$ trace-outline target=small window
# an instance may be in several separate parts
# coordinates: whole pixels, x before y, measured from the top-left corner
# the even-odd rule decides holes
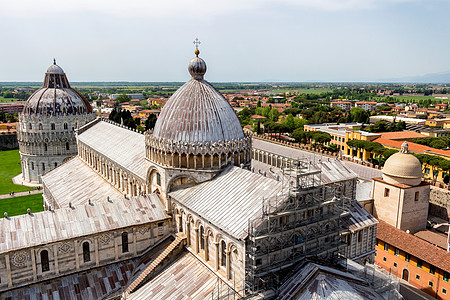
[[[42,272],[50,271],[49,270],[49,260],[48,251],[46,250],[44,250],[40,252],[41,262],[41,268]]]
[[[388,251],[389,247],[389,244],[388,243],[384,243],[384,250],[387,251]]]
[[[430,266],[430,268],[429,273],[434,275],[435,273],[435,267],[434,266]]]
[[[42,163],[42,170],[45,171],[45,163]]]
[[[358,233],[358,242],[361,243],[362,241],[362,233],[360,230]]]
[[[417,280],[420,280],[420,275],[417,274],[416,277]]]
[[[399,256],[400,252],[401,251],[397,248],[395,248],[395,256]]]
[[[443,276],[443,280],[447,282],[449,281],[450,274],[449,273],[444,271]]]
[[[225,241],[222,241],[221,244],[221,266],[227,267],[226,266],[226,245]]]
[[[158,225],[158,227],[163,227],[164,226],[164,222],[159,222]]]
[[[68,128],[68,124],[66,123],[64,123],[64,129],[67,130]]]
[[[90,246],[88,242],[84,242],[82,245],[83,253],[83,259],[85,263],[90,261]]]
[[[66,150],[70,150],[70,146],[69,142],[66,142]]]
[[[128,234],[127,232],[123,232],[122,235],[122,253],[125,253],[129,251],[128,242]]]
[[[385,257],[383,257],[383,261],[386,262],[387,260],[387,258]]]
[[[415,199],[414,197],[415,201],[419,201],[419,191],[415,192]]]
[[[394,262],[393,265],[396,269],[397,268],[397,264],[398,263]]]
[[[156,173],[156,175],[157,185],[161,186],[161,175],[158,173]]]
[[[410,261],[410,254],[406,253],[405,256],[405,261],[408,262]]]
[[[430,287],[433,287],[433,282],[431,281],[429,281],[428,284]]]
[[[442,294],[447,295],[447,291],[444,287],[442,290]]]
[[[258,259],[257,258],[256,263],[257,266],[262,264],[262,259]]]
[[[200,228],[200,246],[201,250],[205,250],[205,244],[204,229],[202,225]]]
[[[39,124],[39,130],[43,130],[43,128],[42,124]]]
[[[55,169],[57,167],[57,163],[55,161],[54,165]]]
[[[385,188],[384,195],[384,197],[389,197],[390,190],[387,188]]]
[[[423,262],[422,260],[418,259],[417,263],[417,267],[420,268],[422,268]]]
[[[44,143],[44,151],[47,151],[48,149],[48,147],[46,143]]]
[[[34,162],[31,162],[31,169],[34,170]]]
[[[51,123],[51,130],[55,130],[55,124],[53,123]]]
[[[29,127],[30,131],[32,128],[32,124],[30,122]]]

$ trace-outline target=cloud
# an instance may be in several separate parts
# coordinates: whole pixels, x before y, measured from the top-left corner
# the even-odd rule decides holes
[[[161,1],[151,0],[131,0],[127,1],[109,0],[17,0],[0,0],[1,8],[0,15],[22,17],[47,17],[55,14],[64,13],[91,12],[108,14],[117,17],[153,17],[184,16],[190,18],[208,18],[215,15],[236,12],[251,12],[263,10],[269,7],[271,8],[283,6],[290,6],[294,8],[309,9],[329,11],[362,10],[372,9],[392,4],[402,3],[419,2],[424,0],[276,0],[230,0],[224,1],[202,0],[165,0]]]

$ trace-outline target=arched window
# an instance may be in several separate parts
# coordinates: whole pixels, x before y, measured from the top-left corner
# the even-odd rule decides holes
[[[51,130],[55,130],[55,124],[53,123],[51,123]]]
[[[225,267],[226,265],[226,245],[225,241],[222,240],[221,245],[221,265]]]
[[[122,235],[122,253],[125,253],[129,251],[128,244],[128,234],[127,232],[123,232]]]
[[[70,147],[69,142],[66,142],[66,150],[70,150]]]
[[[31,131],[32,127],[32,124],[30,122],[29,124],[29,128]]]
[[[90,260],[90,247],[89,242],[85,242],[82,244],[83,252],[83,256],[84,262],[89,262]]]
[[[202,225],[200,228],[200,244],[201,250],[205,250],[205,244],[204,229]]]
[[[47,143],[44,143],[44,151],[47,151],[48,150],[48,146]]]
[[[43,130],[43,128],[42,124],[39,124],[39,130]]]
[[[68,124],[66,123],[64,123],[64,129],[67,130],[68,128]]]
[[[44,272],[49,271],[49,259],[48,252],[47,250],[43,250],[40,252],[41,264],[41,271]]]

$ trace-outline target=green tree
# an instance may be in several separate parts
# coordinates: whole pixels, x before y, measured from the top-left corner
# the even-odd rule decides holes
[[[156,123],[157,119],[156,115],[154,114],[150,114],[146,120],[144,124],[145,128],[145,130],[153,129]]]
[[[120,94],[116,99],[117,103],[121,103],[128,102],[131,100],[131,97],[125,94]]]
[[[270,119],[275,122],[277,122],[279,118],[280,114],[280,113],[277,109],[273,108],[274,109],[271,109],[269,114],[268,117]]]

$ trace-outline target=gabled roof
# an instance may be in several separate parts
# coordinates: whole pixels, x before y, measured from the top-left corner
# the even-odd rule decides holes
[[[0,253],[49,243],[58,242],[77,237],[113,230],[130,226],[163,220],[169,217],[165,211],[163,204],[156,194],[139,196],[128,199],[119,199],[110,201],[96,202],[89,204],[58,209],[53,211],[48,211],[5,218],[0,219]]]
[[[112,123],[101,120],[92,125],[88,124],[86,125],[87,129],[83,130],[77,137],[78,141],[82,142],[94,150],[102,154],[132,173],[144,180],[146,179],[146,173],[149,167],[149,163],[145,158],[145,138],[143,134],[131,130]]]
[[[124,195],[85,163],[80,157],[77,156],[72,159],[42,176],[42,180],[45,187],[45,191],[50,193],[60,208],[67,207],[70,201],[74,205],[83,205],[87,203],[89,199],[94,202],[107,200],[107,197],[114,199],[122,198]]]
[[[193,187],[177,190],[168,194],[174,199],[225,231],[237,238],[246,238],[249,218],[253,219],[261,214],[264,199],[278,196],[282,196],[282,184],[278,181],[238,167],[229,167],[212,180],[197,185]]]

